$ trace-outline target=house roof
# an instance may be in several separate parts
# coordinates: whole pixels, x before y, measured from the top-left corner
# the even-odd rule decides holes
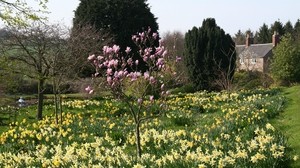
[[[236,47],[236,51],[239,58],[262,58],[267,57],[272,55],[272,51],[273,47],[274,47],[272,43],[268,43],[264,44],[251,44],[250,46],[246,47],[246,45],[237,45]]]

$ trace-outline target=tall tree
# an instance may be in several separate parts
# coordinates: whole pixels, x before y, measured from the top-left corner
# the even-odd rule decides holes
[[[13,71],[15,73],[21,74],[31,78],[38,81],[38,102],[37,119],[42,119],[43,106],[44,96],[44,87],[46,80],[48,80],[51,75],[52,62],[55,51],[54,49],[59,45],[61,45],[61,41],[59,40],[62,36],[59,31],[48,25],[37,23],[27,27],[20,26],[14,27],[10,27],[8,32],[9,32],[8,38],[1,41],[3,54],[7,59],[10,63],[14,63],[15,66],[11,66],[9,70]]]
[[[300,66],[299,68],[300,60],[300,50],[298,46],[294,41],[291,35],[290,34],[286,34],[281,40],[281,41],[275,49],[274,51],[274,55],[273,59],[271,63],[271,73],[274,78],[279,81],[290,82],[299,82],[300,80]]]
[[[289,21],[288,20],[284,26],[285,33],[295,34],[294,33],[294,29],[292,23]]]
[[[111,34],[114,39],[115,43],[119,44],[122,49],[126,49],[127,46],[131,47],[135,46],[131,39],[131,35],[144,30],[148,30],[148,26],[154,31],[158,31],[158,25],[154,16],[151,12],[149,7],[145,0],[80,0],[80,3],[75,12],[75,16],[73,20],[73,25],[76,26],[79,24],[85,24],[94,25],[97,30],[103,30]]]
[[[162,35],[162,42],[166,48],[168,52],[167,56],[166,54],[166,59],[170,65],[168,66],[178,73],[176,74],[177,78],[174,78],[174,75],[170,76],[173,79],[169,81],[173,81],[172,84],[179,85],[184,85],[188,80],[186,66],[185,66],[183,61],[178,61],[180,60],[184,54],[184,34],[178,31],[171,32],[169,31]]]
[[[244,33],[240,30],[239,29],[237,33],[236,33],[234,38],[233,38],[235,42],[236,45],[244,45],[246,40],[246,36],[245,33]]]
[[[267,27],[269,26],[264,23],[259,29],[259,31],[257,33],[257,37],[258,43],[270,43],[272,39],[272,33],[271,33],[269,28]]]
[[[42,19],[45,19],[46,17],[41,15],[47,13],[47,8],[46,3],[47,5],[48,0],[40,0],[32,1],[36,4],[35,9],[32,7],[28,6],[26,0],[13,0],[15,1],[7,0],[0,0],[0,20],[4,21],[6,24],[11,25],[27,25],[27,21],[29,20],[34,21]]]
[[[294,26],[294,34],[293,35],[297,41],[298,42],[300,42],[300,19],[298,19]]]
[[[275,31],[281,36],[285,34],[284,28],[282,22],[278,21],[276,21],[271,25],[271,29],[270,27],[271,31],[272,35]]]
[[[217,89],[213,85],[214,81],[219,77],[219,71],[228,72],[228,69],[232,69],[235,68],[236,55],[235,52],[235,44],[231,38],[229,34],[225,34],[224,30],[217,26],[214,18],[209,18],[204,20],[201,27],[199,28],[194,27],[193,29],[188,31],[185,36],[185,61],[188,71],[190,78],[198,90],[204,89],[209,90]],[[231,72],[230,76],[233,76],[234,71],[229,71]]]

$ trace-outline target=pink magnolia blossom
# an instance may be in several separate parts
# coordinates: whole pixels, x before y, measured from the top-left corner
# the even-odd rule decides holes
[[[178,56],[176,56],[176,62],[182,61],[181,60],[182,58]]]
[[[107,80],[108,84],[110,84],[111,86],[112,82],[112,77],[108,76],[107,75]]]
[[[149,98],[149,99],[152,103],[154,100],[154,96],[152,94]]]
[[[88,58],[89,61],[91,61],[95,59],[96,57],[94,54],[92,56],[91,54]]]
[[[148,57],[146,56],[144,56],[143,59],[144,62],[147,62],[148,61]]]
[[[112,75],[113,71],[111,68],[108,68],[106,72],[108,76],[109,75]]]
[[[131,51],[131,48],[130,47],[126,47],[125,53],[126,52],[128,55]]]
[[[111,54],[113,50],[112,48],[108,46],[104,46],[103,49],[103,53],[106,54]]]
[[[128,66],[129,65],[132,65],[133,63],[132,57],[131,59],[130,57],[127,61]]]
[[[140,98],[137,100],[138,104],[142,104],[143,100]]]
[[[164,63],[164,59],[163,58],[159,58],[157,61],[156,65],[159,66],[159,65],[163,65]]]
[[[90,94],[92,94],[94,91],[91,86],[87,86],[85,89],[85,91],[86,91]]]
[[[137,66],[139,64],[139,60],[136,60],[135,63]]]
[[[146,80],[149,79],[150,75],[148,71],[147,71],[145,72],[144,73],[144,77]]]
[[[152,76],[150,76],[149,80],[151,84],[155,84],[156,83],[156,79]]]
[[[153,33],[152,35],[154,39],[157,39],[158,35],[157,33]]]
[[[113,48],[114,53],[118,54],[117,53],[119,52],[120,48],[118,45],[113,45],[112,50]]]
[[[164,50],[164,53],[163,51],[162,55],[164,58],[167,54],[168,53],[167,50]]]

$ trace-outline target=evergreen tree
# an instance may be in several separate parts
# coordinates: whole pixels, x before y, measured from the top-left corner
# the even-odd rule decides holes
[[[300,42],[300,19],[298,19],[294,26],[294,32],[293,36],[294,36],[297,42]]]
[[[215,89],[214,84],[215,80],[219,77],[219,71],[226,72],[230,72],[229,76],[232,77],[234,72],[230,70],[235,69],[235,62],[236,58],[235,49],[235,45],[229,34],[225,34],[224,30],[217,26],[214,18],[208,18],[202,22],[202,27],[198,28],[195,27],[188,31],[185,36],[185,57],[184,59],[188,70],[189,76],[191,80],[194,84],[197,90],[203,90],[201,89],[211,90]]]
[[[285,23],[287,24],[284,25],[285,34],[288,33],[293,34],[294,33],[294,29],[292,23],[289,21]]]
[[[246,38],[245,40],[246,35],[240,30],[237,30],[239,31],[235,34],[234,41],[236,45],[244,45],[245,43]]]
[[[274,78],[279,81],[282,82],[282,81],[287,82],[299,82],[300,80],[300,66],[299,68],[300,60],[300,52],[299,47],[295,43],[291,35],[290,34],[286,34],[281,40],[281,41],[275,49],[274,51],[274,55],[273,59],[271,63],[271,73]]]
[[[285,34],[285,33],[283,25],[280,21],[275,21],[274,24],[271,25],[271,33],[272,35],[275,31],[281,36]]]
[[[269,29],[267,25],[264,23],[259,29],[259,31],[257,33],[257,39],[259,44],[264,43],[270,43],[272,39],[272,34]]]
[[[131,37],[134,33],[141,32],[144,30],[148,30],[148,26],[154,31],[158,31],[158,25],[154,16],[151,12],[149,7],[145,0],[80,0],[80,3],[75,12],[75,17],[73,20],[73,26],[80,24],[86,24],[93,25],[98,30],[103,30],[110,34],[114,39],[114,43],[118,44],[122,48],[125,50],[127,46],[134,47]]]
[[[138,48],[134,43],[132,39],[132,35],[141,32],[146,31],[150,27],[153,32],[157,32],[158,28],[158,25],[154,16],[151,12],[146,0],[80,0],[80,3],[75,12],[75,17],[73,20],[73,27],[77,27],[83,25],[91,25],[95,27],[99,32],[106,34],[112,39],[111,43],[118,44],[123,52],[127,47],[131,47],[133,53],[138,53]],[[138,68],[143,71],[147,69],[146,65],[143,60],[139,60]],[[140,58],[137,54],[133,57]],[[158,39],[156,44],[158,46]]]

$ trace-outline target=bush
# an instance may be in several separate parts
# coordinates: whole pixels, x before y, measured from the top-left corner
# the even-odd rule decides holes
[[[263,88],[269,88],[274,82],[273,80],[268,74],[257,71],[238,71],[240,72],[236,72],[234,75],[233,85],[238,89],[246,89]]]

